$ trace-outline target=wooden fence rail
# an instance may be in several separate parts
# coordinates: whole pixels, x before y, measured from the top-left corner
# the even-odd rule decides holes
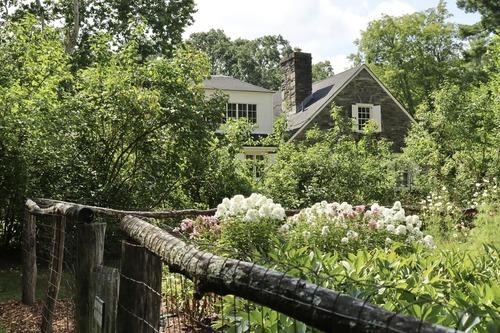
[[[325,332],[426,332],[449,333],[458,331],[385,310],[374,305],[262,266],[201,251],[169,233],[127,212],[45,200],[35,201],[27,200],[26,223],[23,245],[25,243],[23,276],[23,300],[31,301],[34,287],[31,283],[36,270],[29,265],[37,260],[33,242],[36,238],[33,225],[36,215],[56,215],[77,224],[76,275],[76,329],[78,333],[97,332],[113,333],[118,332],[159,332],[159,319],[161,300],[162,263],[168,265],[170,272],[179,273],[193,281],[195,286],[195,296],[199,297],[208,292],[224,295],[231,294],[268,307]],[[119,227],[129,239],[123,242],[120,269],[103,266],[104,234],[107,226],[102,223],[93,223],[93,218],[96,213],[120,218]],[[178,212],[151,213],[135,212],[142,217],[179,217]],[[199,213],[200,211],[184,211],[182,216]],[[52,251],[60,253],[59,261],[63,253],[58,246]],[[50,204],[47,208],[40,208],[38,204]]]
[[[325,332],[350,332],[354,333],[375,332],[393,332],[446,333],[457,332],[456,330],[421,321],[422,320],[397,314],[360,300],[353,298],[271,269],[243,261],[220,257],[213,254],[200,251],[165,231],[133,216],[126,216],[121,220],[120,227],[125,233],[160,257],[169,267],[170,271],[180,273],[194,281],[199,296],[207,292],[214,292],[220,295],[235,295],[278,311]]]

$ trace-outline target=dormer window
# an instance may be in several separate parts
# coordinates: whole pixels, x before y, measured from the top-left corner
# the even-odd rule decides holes
[[[247,119],[248,122],[253,123],[257,123],[257,104],[232,103],[228,103],[226,110],[226,115],[225,119],[233,118],[234,119]]]
[[[364,127],[367,122],[372,119],[376,121],[378,125],[378,131],[381,131],[381,109],[380,105],[367,104],[359,103],[352,105],[352,116],[356,121],[355,128],[355,132],[362,133],[364,132]]]

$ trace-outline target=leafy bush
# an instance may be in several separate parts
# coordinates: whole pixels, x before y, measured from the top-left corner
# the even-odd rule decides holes
[[[423,221],[416,215],[406,216],[400,202],[395,202],[392,207],[385,207],[375,204],[369,207],[338,203],[320,202],[285,220],[285,210],[268,198],[259,194],[253,194],[247,198],[241,195],[226,199],[219,205],[215,217],[199,217],[195,220],[184,220],[177,230],[191,233],[192,239],[197,242],[209,239],[219,246],[219,252],[223,247],[242,252],[248,260],[375,304],[388,310],[460,330],[471,330],[483,333],[498,332],[500,304],[500,249],[492,244],[471,250],[461,244],[453,243],[443,249],[434,245],[434,238],[430,235],[424,236],[422,231]],[[306,331],[305,326],[266,308],[231,297],[225,300],[221,317],[214,323],[215,327],[235,332],[242,328],[265,331],[278,327],[284,330]],[[447,203],[442,193],[430,195],[425,202],[432,214],[425,217],[432,217],[440,226],[439,217],[450,210],[438,201]],[[492,197],[479,195],[484,201],[477,200],[474,207],[488,207],[486,215],[498,223],[497,215],[489,216],[497,202]],[[496,193],[496,184],[483,185],[487,193]],[[481,225],[470,232],[483,230]]]
[[[222,203],[218,206],[215,216],[220,222],[222,229],[220,244],[224,247],[236,250],[242,253],[249,253],[253,250],[256,249],[264,253],[270,250],[270,241],[271,235],[275,234],[278,229],[285,218],[285,211],[282,206],[273,202],[273,200],[259,194],[253,194],[247,198],[241,195],[236,195],[231,199],[225,198]]]
[[[392,242],[401,244],[400,251],[404,248],[410,249],[409,244],[416,242],[422,242],[430,248],[434,245],[433,237],[429,235],[424,237],[420,229],[421,221],[417,215],[406,216],[400,202],[396,202],[392,208],[388,208],[374,204],[368,209],[364,206],[353,206],[347,203],[328,203],[324,201],[303,210],[298,214],[290,218],[280,229],[280,233],[288,240],[300,246],[316,247],[325,252],[340,252],[344,253],[355,252],[360,249],[370,249],[391,247]]]
[[[379,248],[348,253],[325,253],[312,246],[297,247],[293,242],[277,244],[262,263],[273,262],[273,268],[322,286],[369,302],[394,312],[400,313],[459,330],[490,333],[499,332],[500,314],[500,265],[500,248],[486,244],[481,252],[470,253],[469,251],[456,247],[444,250],[427,248],[423,243],[412,243],[413,250],[400,255],[394,245],[388,250]]]

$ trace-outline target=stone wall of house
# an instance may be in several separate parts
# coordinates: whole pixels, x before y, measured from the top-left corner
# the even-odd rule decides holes
[[[312,58],[310,53],[295,52],[288,55],[281,60],[281,68],[282,76],[281,89],[282,93],[283,109],[285,112],[296,111],[304,100],[312,94]]]
[[[342,112],[345,117],[351,117],[351,105],[358,103],[367,103],[381,106],[381,114],[382,130],[380,135],[393,143],[392,148],[394,152],[399,153],[404,145],[404,138],[413,123],[409,117],[366,70],[362,70],[334,99],[334,104],[342,108]],[[324,108],[316,117],[298,136],[297,140],[303,139],[307,130],[316,124],[322,129],[326,129],[333,126],[333,122],[331,118],[330,113],[332,107],[331,105]],[[357,133],[352,133],[355,135],[361,135]]]

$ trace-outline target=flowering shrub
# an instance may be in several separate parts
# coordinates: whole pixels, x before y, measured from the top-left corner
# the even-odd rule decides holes
[[[286,217],[284,208],[279,204],[275,204],[272,199],[266,197],[260,194],[253,193],[250,197],[246,198],[242,195],[237,195],[230,199],[224,198],[222,203],[218,205],[215,217],[222,221],[231,220],[237,218],[245,222],[255,222],[262,219],[272,219],[281,221]]]
[[[492,182],[487,179],[483,179],[483,183],[475,183],[476,189],[473,195],[473,200],[470,208],[476,208],[482,211],[487,211],[489,215],[494,215],[498,209],[500,205],[500,192],[498,186],[497,178],[493,177]]]
[[[457,235],[456,232],[468,230],[468,222],[464,220],[464,215],[461,208],[452,202],[447,188],[444,186],[437,191],[429,193],[426,198],[420,202],[421,206],[421,217],[426,227],[431,231],[436,232],[445,237],[452,231],[455,239]],[[462,238],[467,236],[465,232],[459,236]]]
[[[189,232],[189,239],[202,238],[213,238],[213,236],[221,233],[221,227],[216,217],[212,216],[199,216],[194,220],[188,218],[181,221],[180,226],[173,229],[174,232]]]
[[[286,217],[284,208],[280,205],[273,202],[273,200],[262,195],[254,193],[248,197],[241,195],[237,195],[230,199],[226,198],[218,205],[215,216],[199,216],[194,220],[188,219],[184,219],[179,226],[174,229],[175,232],[185,232],[189,233],[189,238],[198,241],[207,240],[220,247],[244,253],[257,249],[266,252],[269,248],[272,235],[276,234],[277,230]]]
[[[500,232],[500,192],[498,186],[498,181],[496,177],[494,177],[490,180],[484,178],[482,182],[475,183],[475,191],[473,195],[473,199],[469,207],[477,210],[477,214],[474,218],[473,223],[474,228],[468,230],[468,234],[471,235],[470,239],[474,240],[472,246],[480,247],[484,244],[491,244],[500,247],[500,242],[498,235]]]
[[[428,247],[434,247],[434,241],[431,235],[424,236],[421,230],[421,221],[417,215],[406,216],[400,202],[396,202],[393,207],[388,208],[374,204],[368,209],[364,206],[353,206],[347,203],[330,203],[323,201],[303,210],[289,219],[278,231],[286,238],[301,245],[306,245],[319,248],[323,251],[336,251],[349,252],[364,248],[384,247],[395,242],[403,245],[415,242],[422,242]]]
[[[221,222],[222,232],[220,240],[220,244],[222,247],[236,250],[241,253],[248,253],[254,250],[265,252],[269,250],[272,236],[276,234],[279,227],[286,217],[285,212],[282,206],[273,202],[273,200],[262,195],[254,193],[247,198],[241,195],[237,195],[230,199],[226,198],[223,201],[217,208],[216,217]]]

